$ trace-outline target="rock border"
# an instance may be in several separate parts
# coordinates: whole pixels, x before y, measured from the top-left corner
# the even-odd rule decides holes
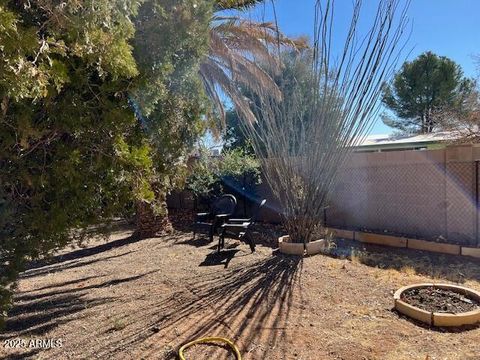
[[[439,326],[444,327],[470,325],[480,323],[480,308],[469,312],[455,314],[447,313],[429,312],[411,305],[401,300],[401,296],[404,291],[414,288],[434,287],[435,288],[450,290],[468,295],[480,301],[480,292],[476,291],[472,289],[457,285],[445,284],[422,283],[403,287],[396,291],[394,295],[394,305],[396,310],[407,316],[432,326]]]

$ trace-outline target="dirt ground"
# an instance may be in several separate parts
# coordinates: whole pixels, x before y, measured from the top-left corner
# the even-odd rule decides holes
[[[381,247],[366,247],[347,241],[339,241],[334,256],[319,255],[302,259],[278,254],[271,245],[276,234],[268,229],[257,237],[260,243],[255,253],[251,254],[247,245],[235,240],[227,240],[227,248],[219,255],[215,254],[214,245],[203,238],[192,240],[191,233],[177,229],[174,234],[144,240],[132,239],[130,230],[120,230],[112,233],[109,240],[94,239],[84,248],[66,249],[54,257],[48,265],[36,262],[22,275],[6,330],[1,336],[2,345],[9,339],[25,341],[23,348],[0,350],[0,357],[12,359],[176,359],[178,347],[188,341],[203,336],[225,336],[235,341],[245,360],[252,359],[356,359],[480,359],[480,327],[450,330],[428,328],[399,315],[393,309],[393,292],[402,286],[417,282],[446,282],[460,283],[480,291],[480,262],[472,259]],[[224,347],[208,345],[199,345],[185,352],[188,359],[234,359]],[[50,349],[28,348],[30,339],[50,340]]]
[[[439,289],[432,286],[431,287],[419,288],[412,288],[403,292],[401,296],[401,299],[409,304],[421,309],[432,312],[456,314],[466,312],[480,310],[480,301],[473,297],[453,291],[445,289]]]

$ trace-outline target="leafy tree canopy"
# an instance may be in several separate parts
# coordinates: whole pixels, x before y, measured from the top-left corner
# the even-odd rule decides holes
[[[9,302],[9,294],[19,271],[26,260],[44,255],[76,239],[83,239],[90,225],[102,223],[129,210],[135,200],[154,201],[157,190],[151,184],[160,184],[161,192],[166,192],[181,172],[174,169],[181,165],[187,147],[202,130],[202,119],[205,101],[197,76],[199,60],[207,47],[211,3],[207,1],[179,0],[113,1],[24,1],[0,0],[0,263],[0,309],[4,316]]]
[[[149,180],[155,194],[155,200],[149,200],[158,214],[165,211],[165,196],[169,190],[182,184],[186,175],[186,167],[185,162],[196,140],[205,131],[205,115],[208,111],[209,107],[198,72],[199,64],[208,50],[209,26],[212,14],[212,3],[207,0],[202,1],[190,0],[155,0],[144,3],[135,19],[134,54],[140,74],[136,79],[135,87],[130,91],[131,98],[152,147],[156,150],[152,156],[157,175]]]
[[[473,81],[464,77],[461,67],[449,58],[437,55],[431,52],[426,52],[410,62],[405,62],[400,71],[396,74],[391,83],[384,85],[382,103],[396,115],[395,119],[383,114],[383,120],[385,124],[405,132],[426,133],[432,132],[437,124],[434,114],[437,109],[442,108],[454,109],[460,106],[473,88]]]
[[[255,185],[261,182],[260,175],[260,166],[259,162],[253,154],[246,153],[243,149],[239,148],[224,151],[221,156],[211,156],[209,149],[200,145],[199,152],[199,156],[194,159],[185,187],[189,190],[199,199],[209,203],[212,198],[217,197],[226,192],[240,193],[241,196],[247,195],[253,196],[255,189]]]
[[[270,64],[262,64],[263,68],[270,74],[281,91],[284,102],[288,105],[292,98],[296,96],[296,100],[305,106],[299,106],[299,108],[306,110],[309,102],[313,96],[319,96],[314,93],[315,84],[312,69],[312,51],[308,48],[298,50],[290,49],[284,49],[280,54],[280,70],[271,69]],[[224,149],[228,150],[230,149],[241,148],[245,151],[253,154],[253,148],[250,140],[245,135],[242,129],[246,121],[236,109],[230,109],[226,115],[226,131],[224,137],[225,144]],[[261,104],[257,93],[248,88],[243,87],[242,92],[244,97],[250,100],[250,106],[258,121],[262,122],[262,114],[259,110]],[[309,121],[309,117],[306,111],[303,111],[298,118],[297,127]]]
[[[242,129],[242,121],[244,121],[238,114],[235,109],[229,109],[226,113],[225,121],[226,123],[226,128],[222,138],[223,142],[224,142],[223,151],[227,151],[235,149],[241,149],[249,154],[254,154],[254,150],[250,141],[245,135]]]

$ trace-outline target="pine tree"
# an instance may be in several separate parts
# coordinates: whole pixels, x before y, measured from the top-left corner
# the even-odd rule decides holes
[[[473,88],[473,81],[464,77],[461,67],[449,58],[426,52],[410,62],[405,62],[390,84],[384,84],[382,103],[395,114],[397,118],[393,118],[383,115],[383,121],[387,125],[405,132],[424,133],[431,133],[437,124],[434,114],[438,108],[449,108],[453,109],[461,105]]]

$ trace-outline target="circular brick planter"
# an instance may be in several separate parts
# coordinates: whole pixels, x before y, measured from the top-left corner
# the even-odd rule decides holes
[[[308,243],[304,245],[303,243],[291,243],[289,235],[285,235],[278,239],[279,247],[279,252],[286,254],[303,256],[306,255],[314,255],[320,253],[326,246],[326,240],[324,239],[316,240]]]
[[[432,284],[426,283],[407,286],[400,289],[394,294],[395,309],[401,313],[429,325],[438,326],[455,326],[470,325],[480,323],[480,308],[472,311],[454,314],[450,313],[430,312],[411,305],[400,299],[404,291],[414,288],[420,288],[431,287],[453,291],[465,295],[467,295],[479,301],[480,301],[480,292],[461,286],[446,284]]]

